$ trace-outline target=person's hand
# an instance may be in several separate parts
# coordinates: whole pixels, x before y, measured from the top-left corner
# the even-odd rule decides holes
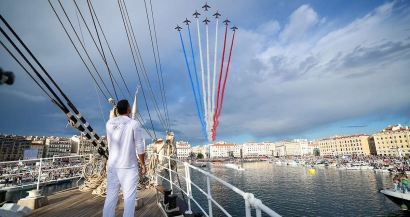
[[[146,172],[146,165],[143,165],[142,163],[140,170],[140,175],[144,175]]]

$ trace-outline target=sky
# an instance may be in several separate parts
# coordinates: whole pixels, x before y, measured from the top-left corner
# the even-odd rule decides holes
[[[191,22],[190,29],[198,73],[201,82],[198,38],[196,20],[192,15],[197,9],[200,14],[199,22],[206,18],[211,21],[209,25],[210,64],[213,65],[216,19],[212,16],[217,10],[221,15],[218,27],[217,67],[219,72],[221,61],[225,27],[221,22],[227,18],[237,27],[221,113],[217,130],[216,140],[240,144],[249,141],[276,141],[287,139],[305,138],[310,140],[330,137],[334,135],[372,134],[388,126],[398,124],[410,126],[410,2],[405,0],[388,1],[370,0],[363,1],[347,0],[322,1],[316,0],[262,0],[258,1],[244,0],[208,1],[209,11],[203,11],[204,2],[187,0],[171,1],[152,1],[153,20],[149,1],[145,1],[150,19],[148,24],[144,1],[125,1],[146,72],[162,118],[166,110],[169,118],[165,118],[165,127],[161,122],[149,93],[148,83],[139,80],[135,67],[117,1],[100,0],[92,2],[120,71],[121,76],[99,31],[107,62],[120,88],[113,88],[108,71],[72,1],[61,1],[98,72],[94,71],[57,0],[51,0],[52,4],[92,73],[96,78],[101,77],[105,84],[96,79],[103,91],[99,90],[50,6],[46,0],[32,1],[15,0],[11,1],[0,1],[0,13],[24,42],[60,88],[100,136],[105,134],[105,125],[112,105],[108,103],[109,96],[115,99],[127,98],[130,102],[137,85],[143,85],[145,101],[141,89],[138,96],[139,110],[150,133],[142,132],[145,139],[163,138],[168,124],[177,141],[188,141],[192,146],[211,144],[203,135],[179,34],[175,29],[177,24],[182,27],[181,33],[187,54],[191,73],[194,73],[187,26],[183,22],[187,17]],[[0,133],[26,135],[70,137],[81,133],[68,125],[66,116],[16,62],[4,48],[0,46],[0,68],[15,73],[15,81],[13,85],[0,84]],[[96,41],[97,35],[85,0],[76,1]],[[4,35],[0,34],[0,39],[23,64],[32,75],[37,76],[12,47]],[[200,31],[204,64],[206,66],[206,26],[200,22]],[[158,43],[159,57],[155,62],[149,28],[153,33],[154,23],[157,37],[152,40]],[[224,65],[227,65],[228,53],[232,38],[232,31],[227,32],[227,48]],[[52,84],[39,67],[35,66],[48,83]],[[4,24],[0,21],[0,27],[12,36]],[[66,103],[59,91],[53,86],[58,96]],[[23,51],[30,61],[34,62],[27,53]]]

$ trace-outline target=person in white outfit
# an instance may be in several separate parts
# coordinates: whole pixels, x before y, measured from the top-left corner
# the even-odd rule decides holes
[[[107,139],[108,143],[109,157],[107,163],[107,193],[103,210],[103,217],[113,217],[115,214],[115,210],[118,200],[118,195],[120,187],[122,187],[124,202],[124,208],[123,217],[134,217],[135,207],[135,201],[137,192],[138,178],[138,164],[136,156],[137,154],[141,162],[141,175],[145,174],[146,170],[144,155],[145,157],[145,148],[142,141],[140,126],[137,121],[130,119],[129,115],[131,112],[131,108],[127,100],[122,100],[117,103],[117,109],[119,116],[111,119],[106,123]]]

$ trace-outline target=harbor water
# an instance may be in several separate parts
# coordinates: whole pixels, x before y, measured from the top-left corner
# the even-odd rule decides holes
[[[208,165],[201,168],[230,183],[244,191],[252,193],[266,205],[282,216],[310,216],[314,217],[345,216],[410,216],[410,211],[403,211],[379,192],[380,188],[393,188],[392,177],[389,173],[376,173],[371,170],[352,170],[338,169],[334,167],[315,167],[316,172],[313,174],[309,173],[310,167],[283,165],[278,165],[266,162],[240,163],[245,171],[240,171],[222,166]],[[236,193],[215,181],[211,181],[211,194],[231,215],[240,217],[244,216],[245,210],[244,199]],[[195,170],[191,170],[191,177],[193,181],[206,191],[206,177]],[[208,209],[208,202],[201,192],[192,186],[194,199],[207,211]],[[226,216],[218,207],[213,205],[213,216]],[[194,205],[195,212],[201,210]]]
[[[41,186],[40,188],[42,195],[48,195],[53,193],[56,192],[75,187],[77,187],[77,183],[78,179],[73,179],[71,182],[67,183],[49,185],[45,186]],[[20,199],[28,196],[27,190],[28,191],[36,189],[36,187],[35,188],[19,190],[18,188],[11,190],[7,191],[6,194],[6,198],[5,196],[6,201],[11,201],[16,202]],[[84,180],[82,179],[78,182],[78,186],[82,184]]]

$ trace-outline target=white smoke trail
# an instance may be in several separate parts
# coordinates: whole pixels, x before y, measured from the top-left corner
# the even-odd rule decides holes
[[[207,90],[208,106],[207,110],[208,116],[208,123],[207,127],[208,141],[210,141],[212,140],[211,127],[211,120],[213,116],[211,114],[211,98],[210,79],[210,67],[209,48],[209,37],[208,24],[206,24],[206,31],[207,55]]]
[[[206,123],[206,127],[207,133],[209,128],[208,118],[209,114],[208,113],[206,96],[205,87],[204,69],[203,62],[202,52],[202,48],[200,34],[199,20],[197,19],[198,40],[199,45],[200,57],[201,72],[202,78],[203,99],[204,103],[204,110],[205,118],[204,118]],[[207,135],[208,137],[210,136],[208,135]]]

